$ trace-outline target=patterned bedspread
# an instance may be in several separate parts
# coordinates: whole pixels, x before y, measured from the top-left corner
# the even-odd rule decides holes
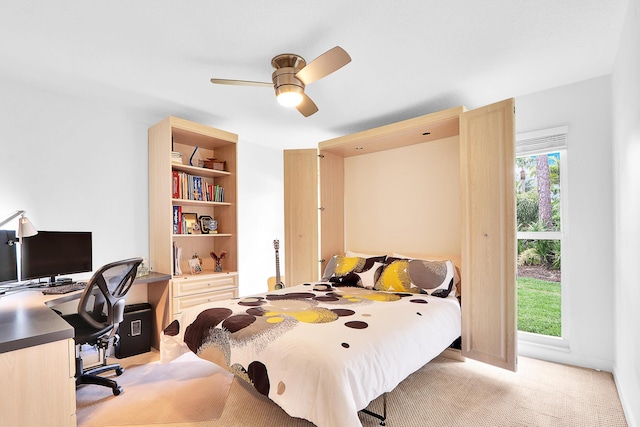
[[[186,352],[191,351],[226,368],[238,376],[248,381],[261,393],[267,396],[292,416],[304,418],[321,427],[351,427],[361,425],[357,413],[381,394],[392,391],[400,382],[447,348],[461,333],[461,310],[455,297],[439,298],[426,295],[383,292],[354,287],[333,287],[325,282],[295,286],[255,296],[212,302],[186,311],[164,330],[161,345],[161,362],[169,361]]]

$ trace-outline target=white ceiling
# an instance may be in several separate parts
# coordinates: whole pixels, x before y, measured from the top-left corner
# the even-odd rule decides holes
[[[81,97],[89,97],[161,118],[169,114],[195,120],[240,134],[241,140],[281,148],[315,147],[319,141],[459,105],[470,108],[611,73],[628,0],[408,0],[380,1],[366,0],[280,1],[150,0],[67,0],[45,1],[1,1],[0,7],[0,77]],[[350,64],[327,77],[308,86],[306,92],[319,107],[319,111],[306,119],[294,109],[281,108],[270,88],[212,85],[210,77],[265,81],[271,81],[271,57],[281,53],[297,53],[309,61],[338,44],[353,57]]]

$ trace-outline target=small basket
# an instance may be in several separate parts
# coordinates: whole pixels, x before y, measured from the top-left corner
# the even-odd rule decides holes
[[[205,160],[204,161],[204,167],[207,168],[211,169],[224,171],[225,169],[225,161],[221,161],[216,159],[210,159],[212,158]]]

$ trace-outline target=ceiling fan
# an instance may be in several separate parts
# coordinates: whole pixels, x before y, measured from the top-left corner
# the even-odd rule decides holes
[[[301,56],[294,54],[281,54],[274,57],[271,62],[275,70],[272,75],[272,82],[262,82],[211,78],[211,82],[215,84],[240,85],[264,87],[273,87],[280,104],[286,106],[295,106],[301,114],[307,117],[318,111],[318,107],[304,92],[305,86],[326,76],[341,68],[350,62],[351,58],[345,50],[337,45],[307,64]]]

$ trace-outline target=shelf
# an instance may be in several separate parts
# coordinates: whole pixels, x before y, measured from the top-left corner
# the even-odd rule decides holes
[[[172,199],[172,205],[180,205],[185,206],[189,205],[194,206],[229,206],[232,204],[229,202],[219,202],[203,201],[184,199]]]
[[[233,235],[229,233],[210,233],[208,234],[173,234],[173,238],[180,237],[194,238],[211,237],[229,237]]]
[[[172,163],[172,169],[175,170],[186,172],[190,174],[195,175],[206,177],[217,177],[230,176],[231,174],[230,172],[199,167],[187,165],[176,163]]]

